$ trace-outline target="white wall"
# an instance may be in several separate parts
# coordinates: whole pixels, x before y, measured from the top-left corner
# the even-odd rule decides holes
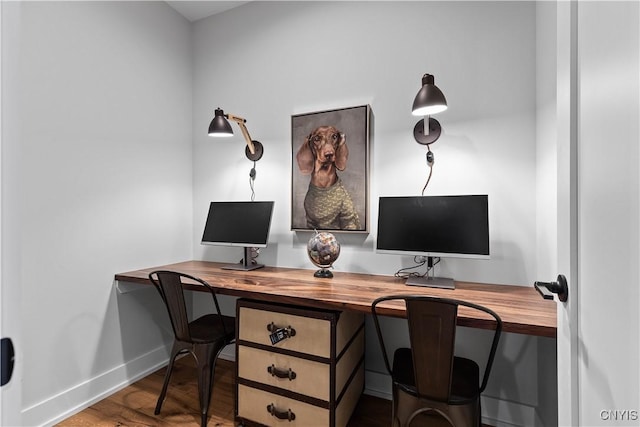
[[[197,259],[238,261],[241,251],[199,246],[199,241],[210,200],[249,200],[248,172],[253,164],[244,157],[244,143],[237,130],[234,140],[213,140],[205,134],[216,106],[246,118],[252,137],[264,143],[265,155],[257,164],[256,200],[276,200],[270,245],[260,253],[261,262],[271,265],[312,268],[304,249],[310,233],[290,231],[291,115],[370,103],[375,115],[370,177],[371,230],[369,235],[338,234],[343,249],[334,271],[350,271],[392,275],[398,268],[411,265],[411,258],[376,254],[374,248],[377,214],[377,198],[382,195],[419,195],[428,174],[424,148],[415,142],[411,133],[416,120],[409,112],[423,73],[431,72],[448,99],[449,109],[438,116],[445,133],[432,147],[436,157],[434,174],[426,194],[490,194],[491,261],[445,260],[437,274],[463,280],[530,286],[538,278],[536,218],[536,9],[534,3],[516,2],[319,2],[255,2],[194,23],[194,252]],[[548,341],[505,333],[484,407],[488,424],[540,425],[539,396],[556,392],[552,384],[539,384],[540,378],[548,378],[547,367],[538,365],[538,354],[553,350]],[[382,394],[388,392],[375,337],[369,336],[367,351],[367,393]],[[472,330],[463,335],[464,344],[471,350],[481,333]]]
[[[162,326],[162,307],[153,289],[118,296],[113,287],[113,273],[192,258],[191,48],[189,23],[163,2],[26,2],[12,5],[20,10],[19,37],[21,41],[19,60],[20,75],[2,84],[21,88],[9,102],[20,107],[20,114],[9,118],[11,126],[19,127],[19,138],[3,139],[3,228],[12,230],[10,239],[3,233],[3,265],[13,266],[2,280],[22,289],[21,315],[22,335],[17,344],[17,367],[22,373],[22,425],[39,425],[51,421],[166,361],[165,345],[170,332]]]
[[[356,3],[254,2],[194,24],[194,237],[196,257],[226,256],[228,252],[198,245],[210,200],[230,199],[249,200],[248,172],[253,164],[244,157],[243,141],[239,134],[232,140],[210,139],[205,132],[217,106],[246,118],[252,137],[265,145],[265,156],[257,164],[256,199],[277,201],[270,245],[261,255],[269,264],[310,268],[304,248],[309,235],[290,232],[291,139],[290,122],[292,114],[370,103],[376,118],[370,177],[371,233],[367,236],[340,235],[346,246],[334,268],[392,275],[404,261],[398,257],[373,253],[378,195],[419,195],[428,174],[424,148],[415,142],[411,133],[416,120],[409,112],[423,72],[431,72],[447,97],[450,109],[438,116],[445,133],[433,146],[437,162],[426,194],[489,193],[492,260],[488,261],[444,260],[442,274],[452,273],[459,280],[479,280],[497,283],[528,284],[535,274],[535,8],[529,3],[387,2]],[[425,26],[424,16],[438,17]],[[228,258],[238,259],[239,250]]]
[[[537,280],[554,281],[558,274],[557,225],[557,159],[556,76],[557,28],[556,2],[536,2],[536,238]],[[558,424],[557,373],[556,339],[539,339],[537,361],[538,369],[538,400],[537,411],[541,425],[550,426]]]

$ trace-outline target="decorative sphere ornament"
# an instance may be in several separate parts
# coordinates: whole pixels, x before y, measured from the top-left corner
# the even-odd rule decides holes
[[[329,269],[338,258],[340,253],[340,244],[333,234],[326,232],[317,232],[309,241],[307,245],[307,250],[309,258],[314,265],[321,268],[314,273],[314,277],[327,278],[332,278],[333,274]]]

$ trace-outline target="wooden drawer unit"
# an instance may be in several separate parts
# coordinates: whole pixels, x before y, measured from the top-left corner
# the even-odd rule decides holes
[[[237,371],[236,418],[247,425],[318,427],[345,427],[358,401],[364,385],[364,317],[362,313],[333,311],[240,299],[237,303],[236,367]]]

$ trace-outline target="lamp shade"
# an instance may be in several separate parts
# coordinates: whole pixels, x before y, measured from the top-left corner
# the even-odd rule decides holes
[[[230,124],[226,118],[222,109],[218,108],[215,111],[215,115],[209,126],[208,135],[214,137],[229,137],[233,135],[233,132]]]
[[[425,74],[422,79],[422,86],[415,98],[413,103],[412,114],[416,116],[426,116],[438,113],[447,109],[447,102],[442,92],[434,83],[434,79],[433,75]]]

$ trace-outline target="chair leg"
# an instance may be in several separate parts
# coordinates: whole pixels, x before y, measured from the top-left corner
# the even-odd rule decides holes
[[[401,421],[400,420],[398,416],[398,392],[396,387],[393,383],[392,390],[392,427],[402,427]]]
[[[154,412],[155,416],[159,414],[165,397],[176,357],[184,351],[184,348],[179,343],[174,341],[174,343],[171,352],[171,356],[169,362],[167,366],[167,371],[166,371],[162,389],[158,399]]]
[[[207,424],[208,414],[213,386],[213,380],[215,361],[219,351],[215,345],[196,345],[195,354],[197,361],[199,398],[201,411],[201,427],[206,427]]]

